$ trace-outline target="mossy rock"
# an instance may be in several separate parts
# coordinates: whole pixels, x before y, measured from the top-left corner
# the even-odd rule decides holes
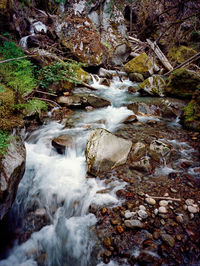
[[[150,77],[144,81],[139,85],[141,93],[144,93],[149,95],[164,96],[165,92],[165,89],[166,85],[165,80],[161,77],[157,75],[153,75],[155,76]]]
[[[182,63],[186,61],[188,59],[197,54],[197,53],[198,52],[193,49],[189,47],[184,46],[181,46],[177,47],[173,47],[169,50],[168,55],[168,57],[172,62],[181,64]]]
[[[0,83],[0,87],[2,88],[0,92],[0,118],[1,116],[0,123],[0,128],[5,131],[7,130],[10,131],[14,128],[19,126],[23,126],[22,114],[16,114],[13,107],[15,102],[15,96],[13,90],[10,89],[4,85],[5,84]]]
[[[134,58],[124,65],[124,69],[128,74],[131,73],[139,73],[145,75],[148,73],[152,74],[153,68],[153,66],[151,60],[146,53],[143,53],[138,56]]]
[[[187,128],[192,129],[196,131],[200,131],[200,103],[199,103],[195,100],[191,100],[188,105],[184,108],[183,113],[181,119],[183,125]]]
[[[182,98],[191,98],[194,92],[199,88],[200,88],[200,76],[193,72],[183,68],[181,68],[172,72],[172,73],[169,78],[166,89],[168,95],[175,97]]]

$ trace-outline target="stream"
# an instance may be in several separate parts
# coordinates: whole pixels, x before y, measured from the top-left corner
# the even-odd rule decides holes
[[[181,127],[178,118],[166,119],[154,114],[147,114],[140,112],[137,116],[138,121],[135,127],[135,136],[132,131],[133,124],[124,124],[123,120],[135,113],[126,106],[136,101],[147,102],[152,99],[140,97],[139,93],[130,94],[127,89],[134,84],[127,79],[120,81],[116,75],[112,81],[110,87],[101,85],[98,79],[93,78],[92,86],[99,89],[92,94],[103,97],[111,102],[110,106],[89,111],[83,110],[75,110],[69,126],[69,121],[56,122],[51,120],[51,112],[47,122],[31,134],[27,133],[26,140],[27,161],[25,174],[19,186],[17,196],[11,212],[12,230],[23,237],[16,239],[12,248],[6,251],[4,257],[0,262],[0,266],[33,266],[37,265],[60,266],[68,266],[105,265],[93,251],[98,241],[95,228],[97,221],[97,217],[88,211],[90,206],[95,205],[101,207],[108,206],[117,207],[122,205],[125,200],[117,196],[116,192],[125,189],[127,183],[125,179],[116,178],[117,172],[110,173],[110,183],[106,182],[103,178],[92,178],[87,176],[87,165],[85,155],[86,142],[91,130],[95,128],[103,128],[125,138],[137,138],[137,133],[142,138],[142,125],[147,125],[148,129],[144,128],[148,137],[154,134],[158,134],[157,138],[169,142],[179,153],[175,162],[156,167],[154,177],[146,174],[147,182],[151,182],[149,178],[153,178],[153,183],[158,176],[167,176],[171,173],[183,173],[184,169],[179,168],[180,163],[186,159],[193,162],[187,170],[190,175],[197,179],[198,175],[194,170],[199,166],[195,148],[183,140],[180,134],[175,138],[176,132],[180,132]],[[51,143],[52,139],[65,134],[71,136],[71,143],[66,149],[65,154],[58,154]],[[157,130],[162,127],[167,128],[171,133],[166,132],[166,136]],[[75,89],[75,93],[92,93],[86,89]],[[142,179],[142,175],[138,172],[133,172],[138,182]],[[110,261],[109,265],[118,265],[117,262]],[[127,179],[131,175],[130,171],[126,173]],[[125,259],[121,265],[128,265]],[[109,189],[104,193],[97,192]]]

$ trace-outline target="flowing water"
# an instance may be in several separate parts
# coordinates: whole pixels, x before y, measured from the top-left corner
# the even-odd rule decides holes
[[[86,141],[91,129],[101,127],[113,132],[122,127],[122,121],[127,117],[134,113],[127,109],[123,104],[131,101],[130,95],[127,90],[132,83],[128,80],[121,82],[116,76],[109,87],[101,85],[94,79],[93,86],[99,89],[93,93],[108,99],[113,104],[105,108],[93,110],[89,112],[83,111],[76,111],[73,118],[74,123],[74,127],[66,128],[63,123],[53,122],[49,122],[27,137],[26,144],[27,157],[26,170],[25,174],[19,186],[17,197],[13,207],[12,212],[16,226],[20,224],[21,230],[31,232],[26,241],[22,243],[16,241],[13,248],[7,253],[7,258],[0,261],[0,266],[5,266],[16,265],[25,266],[46,265],[50,266],[89,265],[98,265],[97,258],[91,256],[92,249],[97,240],[94,230],[94,226],[97,221],[95,215],[88,212],[90,204],[98,204],[98,206],[111,205],[119,205],[120,201],[116,196],[115,192],[125,186],[125,182],[120,182],[113,176],[109,185],[109,192],[101,194],[96,192],[108,188],[104,181],[97,178],[86,178],[87,168],[85,153]],[[61,155],[57,153],[51,144],[52,139],[63,134],[69,135],[73,138],[70,147],[66,149],[65,154]],[[183,146],[183,152],[187,157],[189,148],[183,143],[178,143],[174,141],[174,145]],[[143,122],[149,119],[159,120],[159,118],[138,116],[139,121]],[[35,223],[46,217],[44,223],[38,229]],[[166,167],[161,171],[174,171]],[[30,219],[33,214],[38,220]],[[36,227],[38,232],[32,233]],[[137,93],[131,97],[137,97]],[[79,88],[76,93],[80,92]]]

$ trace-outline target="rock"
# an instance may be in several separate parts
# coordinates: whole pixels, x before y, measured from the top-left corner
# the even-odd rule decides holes
[[[137,161],[132,161],[130,165],[131,167],[132,168],[145,173],[152,173],[154,171],[154,167],[152,163],[152,160],[150,158],[146,157],[144,157]]]
[[[147,208],[143,205],[141,205],[140,204],[139,209],[145,211],[146,209]]]
[[[178,215],[177,217],[176,215],[176,221],[179,223],[183,223],[184,220],[183,219],[182,215]]]
[[[140,88],[139,85],[135,84],[134,86],[129,86],[128,88],[128,92],[131,93],[137,93],[138,92]]]
[[[105,246],[109,248],[112,244],[111,241],[110,237],[107,236],[105,237],[103,242]]]
[[[111,103],[107,100],[101,97],[97,96],[93,94],[89,94],[84,96],[80,94],[79,95],[81,98],[84,105],[89,105],[93,107],[94,108],[101,108],[111,105]]]
[[[154,209],[154,214],[157,215],[158,213],[158,209],[156,209],[158,208]]]
[[[56,149],[59,154],[64,154],[65,152],[66,147],[72,147],[72,137],[68,135],[61,135],[58,137],[53,139],[52,142],[52,146]]]
[[[162,233],[161,236],[162,240],[171,247],[174,247],[175,243],[175,239],[171,236],[168,234]]]
[[[138,73],[143,75],[147,75],[147,73],[149,74],[153,74],[152,69],[153,71],[153,66],[151,60],[147,55],[146,53],[143,53],[138,56],[134,58],[130,61],[124,65],[124,69],[128,74],[131,73]]]
[[[136,216],[136,212],[131,212],[128,210],[126,210],[124,216],[126,219],[129,219],[135,216]]]
[[[58,97],[57,101],[58,103],[66,106],[67,107],[80,107],[82,105],[82,101],[80,97],[78,96],[61,96],[59,97]]]
[[[11,207],[13,202],[15,199],[18,187],[18,185],[24,174],[25,168],[26,152],[24,144],[22,141],[21,137],[18,135],[14,135],[11,139],[10,144],[7,149],[6,153],[3,157],[0,163],[1,163],[0,182],[0,220],[4,219],[3,218],[8,212]]]
[[[156,161],[160,163],[168,160],[170,155],[171,149],[171,147],[163,142],[158,140],[153,140],[155,141],[152,141],[148,149],[149,155]]]
[[[131,159],[131,160],[135,161],[140,159],[146,155],[146,149],[147,145],[145,143],[141,142],[138,142],[132,145],[131,155],[130,153]]]
[[[159,203],[160,206],[166,207],[168,205],[168,201],[164,200],[161,200]]]
[[[192,199],[187,199],[185,202],[187,206],[192,205],[194,204],[194,200]]]
[[[195,72],[182,68],[181,68],[172,72],[172,74],[170,74],[168,82],[166,88],[167,94],[173,97],[184,98],[186,98],[191,97],[194,92],[199,88],[200,84],[200,76],[195,73]]]
[[[165,89],[166,85],[165,80],[161,77],[157,75],[155,75],[150,77],[144,81],[139,85],[140,89],[140,92],[143,94],[153,95],[162,97],[163,96],[165,95]]]
[[[188,210],[189,212],[195,214],[193,213],[198,213],[199,211],[199,210],[198,206],[193,206],[195,205],[191,206],[188,206]]]
[[[142,74],[138,73],[129,73],[129,79],[134,82],[143,82],[144,80],[144,78]]]
[[[172,62],[180,64],[184,62],[188,59],[195,55],[196,53],[197,55],[197,51],[193,50],[192,48],[181,45],[182,46],[177,47],[173,47],[169,49],[168,55],[167,55],[170,60],[170,62]]]
[[[144,226],[144,225],[141,221],[137,220],[125,220],[124,222],[125,226],[132,229],[139,228],[143,228]]]
[[[100,81],[99,85],[100,84],[101,85],[108,86],[109,88],[111,81],[106,78],[101,78]]]
[[[130,123],[137,122],[138,121],[137,116],[133,115],[132,115],[128,116],[128,117],[124,119],[125,120],[121,122],[127,124]]]
[[[147,197],[146,199],[145,197],[145,202],[151,205],[155,205],[156,203],[155,199],[151,198],[152,197]]]
[[[158,211],[160,212],[158,213],[165,214],[167,213],[167,211],[166,207],[162,206],[160,207],[159,207]]]
[[[143,210],[139,210],[138,212],[138,216],[142,218],[143,219],[149,218],[148,217],[148,216],[147,212]]]
[[[192,99],[188,104],[183,110],[183,112],[181,116],[181,122],[186,128],[191,129],[196,131],[200,131],[200,100],[198,101],[196,99]],[[200,96],[199,95],[199,100],[200,98]],[[200,92],[199,94],[200,95]]]
[[[186,211],[188,207],[186,207],[188,206],[184,204],[183,207],[184,210]]]
[[[94,129],[91,133],[87,141],[86,153],[86,157],[88,165],[88,172],[96,176],[101,172],[107,171],[112,169],[117,166],[125,163],[126,161],[132,145],[132,142],[116,136],[104,129]]]
[[[47,214],[45,208],[39,208],[41,209],[36,209],[35,214],[37,216],[41,216],[39,217],[44,216]]]

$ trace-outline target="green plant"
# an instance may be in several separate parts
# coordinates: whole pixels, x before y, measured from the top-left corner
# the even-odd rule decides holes
[[[34,79],[33,70],[33,66],[29,60],[25,59],[19,59],[1,64],[0,68],[0,72],[4,77],[4,82],[15,91],[18,96],[28,92],[32,91],[33,88],[36,87],[36,80]],[[0,53],[2,56],[4,60],[21,57],[24,56],[24,52],[11,41],[4,41],[1,46],[0,49]]]
[[[49,110],[47,105],[44,101],[36,99],[32,99],[32,100],[27,101],[27,103],[14,105],[13,107],[17,110],[19,110],[24,109],[26,113],[31,114],[32,114],[36,112],[40,115],[42,110],[45,111]]]
[[[3,155],[7,154],[6,153],[6,151],[9,145],[9,137],[7,132],[3,132],[0,128],[0,156]]]

